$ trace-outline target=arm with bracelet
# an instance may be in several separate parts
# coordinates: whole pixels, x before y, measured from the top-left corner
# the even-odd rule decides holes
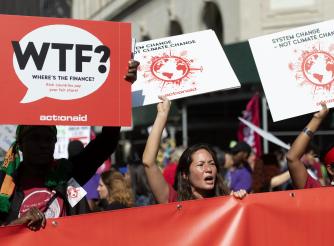
[[[287,158],[289,171],[295,188],[300,189],[305,188],[308,179],[308,175],[307,170],[303,163],[302,163],[301,159],[305,152],[307,147],[309,144],[314,134],[318,129],[324,118],[325,118],[329,111],[325,103],[321,103],[322,108],[319,112],[315,113],[310,121],[297,137],[293,143],[290,149],[287,154]]]

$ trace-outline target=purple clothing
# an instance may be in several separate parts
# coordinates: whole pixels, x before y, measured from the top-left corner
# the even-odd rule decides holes
[[[84,189],[87,193],[86,198],[89,199],[98,199],[99,197],[99,193],[98,195],[97,188],[99,183],[100,175],[96,173],[83,187]]]
[[[252,186],[252,177],[250,171],[245,167],[241,167],[233,170],[228,171],[226,175],[226,180],[227,178],[229,188],[233,191],[237,191],[241,189],[247,190],[248,194],[251,190]]]

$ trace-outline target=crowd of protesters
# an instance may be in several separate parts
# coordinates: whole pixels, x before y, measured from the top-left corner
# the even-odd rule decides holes
[[[176,146],[174,142],[163,141],[162,134],[167,122],[171,102],[165,97],[160,97],[161,102],[157,104],[157,114],[142,156],[128,162],[126,168],[118,169],[114,167],[95,178],[96,169],[115,151],[119,138],[119,127],[104,127],[101,133],[85,147],[79,144],[71,144],[68,159],[54,160],[53,155],[56,139],[56,126],[18,126],[15,141],[7,153],[1,166],[0,179],[0,225],[25,224],[30,230],[38,230],[46,225],[46,219],[98,211],[119,209],[163,203],[221,196],[232,196],[237,199],[244,199],[247,193],[267,192],[279,190],[320,187],[331,184],[334,173],[334,149],[330,149],[324,156],[324,166],[318,157],[316,148],[311,145],[311,139],[328,113],[326,105],[322,103],[322,109],[313,115],[311,120],[297,138],[288,152],[280,150],[257,157],[253,153],[252,148],[245,142],[238,142],[226,150],[210,146],[210,143],[198,143],[187,148]],[[98,195],[88,204],[86,198],[72,199],[68,186],[78,189],[94,177],[97,181],[95,191]],[[130,61],[127,80],[133,82],[136,78],[137,61]],[[22,151],[23,160],[19,159]]]

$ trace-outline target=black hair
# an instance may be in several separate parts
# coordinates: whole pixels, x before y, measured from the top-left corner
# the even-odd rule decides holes
[[[240,152],[246,152],[248,155],[249,156],[252,151],[252,149],[250,145],[243,141],[240,142],[239,142],[232,148],[231,149],[231,153],[234,155]]]
[[[211,192],[210,197],[213,197],[223,195],[228,195],[230,192],[226,185],[225,186],[224,181],[220,173],[220,166],[217,159],[216,154],[212,148],[207,144],[200,143],[202,144],[196,144],[189,147],[185,150],[181,156],[176,170],[176,174],[175,178],[174,187],[178,194],[178,199],[179,201],[195,199],[192,191],[190,182],[188,178],[184,178],[184,175],[189,176],[190,171],[190,166],[192,162],[192,155],[197,151],[201,149],[208,151],[211,155],[217,169],[217,174],[215,184],[213,189]]]
[[[68,145],[68,154],[69,158],[70,158],[80,153],[84,148],[84,144],[79,140],[72,140],[74,141],[70,141]]]
[[[131,186],[134,196],[145,196],[149,198],[150,202],[150,204],[155,204],[156,202],[154,198],[154,196],[149,185],[147,177],[145,171],[144,166],[140,160],[136,160],[134,161],[130,161],[128,164],[128,171],[130,175],[131,182]]]

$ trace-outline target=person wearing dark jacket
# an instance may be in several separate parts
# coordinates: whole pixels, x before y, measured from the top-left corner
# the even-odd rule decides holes
[[[55,218],[68,215],[84,213],[88,211],[88,206],[86,200],[80,196],[80,186],[84,185],[94,174],[99,166],[112,154],[117,145],[119,137],[120,127],[103,127],[102,133],[93,140],[78,154],[67,159],[54,160],[53,156],[55,147],[57,130],[55,126],[43,126],[21,125],[17,127],[16,136],[16,140],[8,151],[3,162],[0,167],[0,225],[7,225],[24,224],[30,229],[35,231],[46,225],[46,218]],[[136,73],[139,62],[132,60],[129,63],[129,68],[125,79],[130,82],[136,81]],[[19,150],[22,152],[23,159],[21,162]]]

